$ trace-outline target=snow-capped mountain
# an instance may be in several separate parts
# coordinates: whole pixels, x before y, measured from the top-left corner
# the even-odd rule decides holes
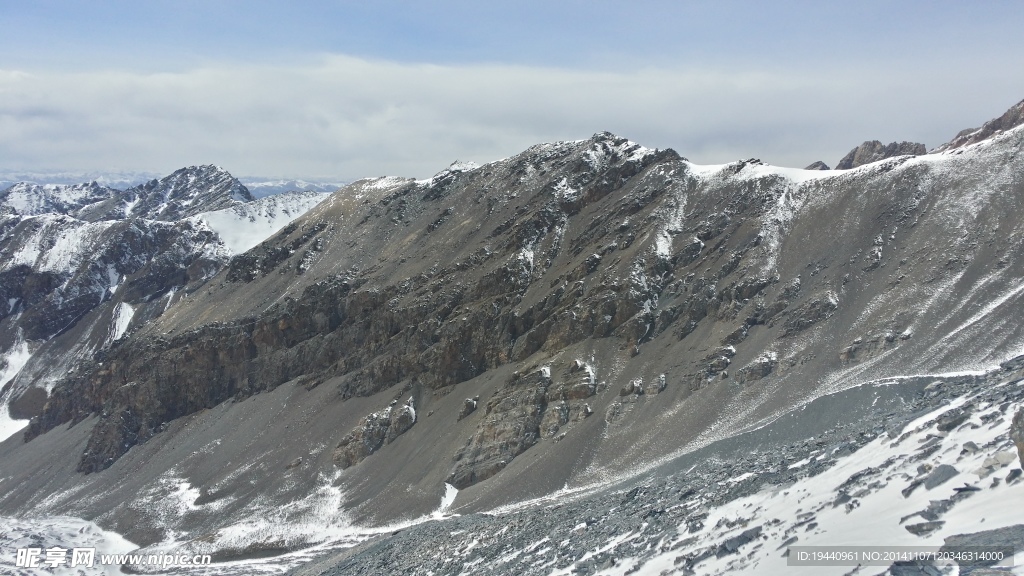
[[[311,181],[292,179],[273,179],[248,177],[240,179],[255,198],[259,198],[291,192],[311,192],[332,193],[349,182],[333,182]]]
[[[155,220],[170,221],[179,220],[205,212],[223,209],[240,203],[251,202],[253,198],[246,187],[222,168],[210,165],[183,168],[166,177],[149,181],[116,194],[106,201],[93,204],[78,211],[77,217],[88,220],[102,220],[134,217]]]
[[[41,406],[54,383],[67,375],[81,358],[91,358],[109,348],[133,329],[165,311],[175,300],[200,286],[227,263],[230,258],[263,240],[326,197],[315,193],[295,193],[253,200],[244,186],[227,172],[214,166],[186,167],[173,174],[124,191],[100,186],[94,182],[80,185],[37,185],[20,183],[0,192],[0,283],[0,386],[1,430],[3,439],[26,425],[28,417]]]
[[[89,205],[106,200],[114,196],[118,191],[93,182],[69,185],[55,184],[40,185],[24,182],[19,182],[0,192],[0,210],[7,209],[7,213],[25,216],[32,216],[44,214],[69,214]]]
[[[430,574],[614,574],[793,573],[784,555],[801,545],[996,545],[1008,536],[1024,548],[1024,528],[1011,512],[1024,503],[1024,395],[1024,259],[1024,127],[1010,122],[969,143],[922,155],[919,146],[862,145],[848,170],[782,168],[751,159],[710,167],[603,132],[579,141],[547,143],[484,166],[455,163],[428,179],[376,178],[353,182],[325,199],[292,197],[307,212],[259,243],[236,230],[247,221],[272,230],[287,205],[240,204],[231,185],[209,172],[215,195],[174,192],[187,174],[84,214],[80,224],[53,222],[48,238],[67,228],[103,237],[94,214],[136,214],[131,197],[148,217],[178,216],[225,201],[225,206],[170,222],[133,218],[117,222],[178,226],[182,237],[230,236],[235,255],[218,239],[205,272],[129,294],[119,278],[93,338],[61,331],[72,345],[95,342],[89,353],[75,353],[47,385],[23,388],[16,408],[33,419],[25,433],[0,443],[0,514],[40,521],[40,532],[53,531],[51,517],[75,517],[122,535],[146,553],[210,554],[217,562],[206,573],[376,574],[383,571]],[[47,220],[11,216],[3,234],[18,241],[3,256],[41,273],[52,258],[25,247]],[[914,573],[884,564],[874,568],[812,566],[802,573]],[[18,364],[30,338],[23,329],[7,355]],[[46,279],[65,303],[67,279]],[[8,316],[26,316],[12,303]]]
[[[85,171],[28,171],[0,170],[0,189],[5,189],[17,183],[28,183],[44,185],[75,185],[85,182],[94,182],[105,187],[121,190],[144,183],[161,175],[149,172]]]

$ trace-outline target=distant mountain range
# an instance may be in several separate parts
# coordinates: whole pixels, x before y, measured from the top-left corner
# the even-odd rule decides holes
[[[81,183],[94,183],[106,188],[119,189],[127,189],[161,177],[161,174],[145,172],[84,172],[50,171],[36,172],[0,170],[0,191],[18,183],[25,183],[45,185],[84,185]],[[260,177],[239,177],[238,180],[247,187],[253,197],[258,198],[293,191],[332,192],[343,186],[347,182],[318,180],[310,181],[299,179],[279,179]]]

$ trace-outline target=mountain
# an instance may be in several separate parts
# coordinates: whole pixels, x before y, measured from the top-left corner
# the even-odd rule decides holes
[[[1024,407],[1024,279],[1022,206],[1024,129],[1017,127],[944,153],[893,156],[838,171],[773,167],[752,159],[707,167],[605,132],[584,140],[536,145],[510,158],[479,166],[456,162],[427,180],[390,177],[354,181],[212,273],[190,276],[187,289],[96,353],[81,354],[20,413],[33,417],[24,435],[0,442],[0,513],[20,519],[75,517],[122,535],[147,553],[210,554],[220,575],[288,570],[304,574],[447,573],[790,573],[779,557],[794,545],[991,543],[1018,533],[1015,511],[1024,499],[1013,421]],[[225,230],[249,219],[235,204],[214,218],[193,215],[174,224]],[[184,214],[191,206],[182,202],[146,214]],[[811,573],[849,573],[851,566],[811,567]]]
[[[23,216],[32,216],[44,214],[68,214],[91,204],[105,200],[116,194],[116,190],[91,182],[85,184],[63,185],[58,184],[42,185],[25,182],[19,182],[0,192],[0,211]]]
[[[190,218],[202,222],[216,232],[232,254],[240,254],[255,246],[313,207],[327,198],[326,194],[314,191],[292,191],[264,197],[244,203],[235,204],[227,208],[203,212]]]
[[[3,439],[27,423],[27,419],[42,407],[55,382],[66,375],[80,359],[101,354],[136,327],[163,313],[174,300],[200,287],[228,262],[233,253],[258,243],[326,197],[322,194],[294,193],[253,200],[244,186],[224,170],[211,166],[184,168],[167,177],[122,191],[95,184],[39,186],[20,182],[0,193],[0,207],[5,209],[0,220],[0,335],[0,375]]]
[[[143,183],[160,175],[147,172],[108,172],[38,171],[26,171],[0,170],[0,189],[5,189],[17,183],[31,183],[43,185],[75,185],[85,182],[94,182],[105,187],[117,189],[123,189]]]
[[[835,169],[846,170],[898,156],[909,155],[920,155],[926,152],[925,144],[908,142],[895,142],[885,145],[878,140],[864,142],[852,150],[838,162]]]
[[[346,183],[338,182],[325,182],[317,181],[313,182],[293,179],[272,179],[251,177],[241,179],[254,197],[259,198],[296,191],[305,192],[315,192],[328,193],[333,192],[342,187]]]
[[[936,148],[935,153],[959,148],[989,139],[994,135],[1014,128],[1024,123],[1024,100],[1009,109],[1001,116],[987,122],[980,128],[970,128],[960,131],[953,140]]]

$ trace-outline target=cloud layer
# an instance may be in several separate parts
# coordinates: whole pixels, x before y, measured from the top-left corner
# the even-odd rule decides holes
[[[412,65],[328,54],[301,65],[286,66],[216,63],[180,73],[0,71],[0,169],[127,170],[166,172],[187,164],[216,163],[240,175],[353,178],[374,175],[429,176],[456,159],[485,162],[508,156],[537,142],[581,138],[605,129],[649,146],[670,147],[696,162],[713,163],[755,156],[773,164],[803,166],[821,158],[830,164],[865,139],[924,141],[930,148],[952,137],[958,130],[994,117],[1024,96],[1024,81],[970,62],[953,71],[956,63],[909,72],[902,66],[834,71],[647,68],[616,72],[503,65]],[[983,94],[971,87],[985,85]]]

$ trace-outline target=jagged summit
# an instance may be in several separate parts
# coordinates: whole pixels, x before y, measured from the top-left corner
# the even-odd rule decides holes
[[[897,156],[912,155],[921,155],[926,153],[925,144],[910,142],[893,142],[887,145],[883,144],[879,141],[874,140],[865,142],[852,150],[836,164],[836,170],[845,170]]]
[[[132,216],[161,220],[175,220],[209,211],[227,208],[238,202],[248,202],[254,200],[248,189],[238,180],[223,168],[212,165],[182,167],[170,175],[126,190],[124,195],[129,207],[126,212]]]
[[[969,128],[961,131],[950,141],[936,148],[931,152],[940,152],[958,148],[985,140],[994,135],[1024,124],[1024,99],[1022,101],[1011,107],[1001,116],[987,122],[980,128]]]

